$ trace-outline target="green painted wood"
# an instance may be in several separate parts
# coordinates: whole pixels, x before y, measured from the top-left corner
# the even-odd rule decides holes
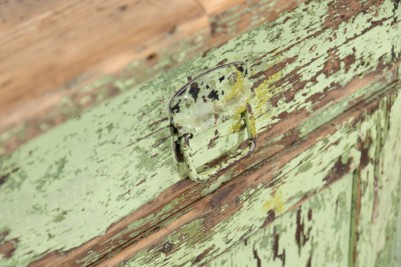
[[[351,210],[353,173],[347,173],[342,179],[326,190],[312,197],[296,209],[292,210],[255,234],[232,247],[206,265],[210,267],[227,266],[245,267],[262,266],[276,267],[289,266],[348,266],[349,240],[349,228],[351,221]]]
[[[362,151],[359,166],[353,173],[346,174],[340,181],[321,193],[313,197],[297,209],[290,212],[249,238],[231,248],[207,265],[212,266],[347,266],[400,266],[400,245],[401,178],[401,97],[398,97],[392,108],[386,107],[387,103],[383,102],[380,109],[370,116],[375,126],[366,128],[365,133],[361,133],[359,143],[362,147]],[[299,230],[303,235],[303,246],[299,246]],[[351,211],[351,202],[353,204],[356,214]],[[298,244],[298,251],[293,244]]]
[[[304,137],[334,117],[344,112],[367,95],[372,94],[393,80],[392,69],[397,66],[401,53],[401,8],[390,0],[360,6],[342,22],[336,19],[337,2],[333,0],[318,0],[302,4],[292,12],[245,34],[210,52],[159,76],[142,86],[131,88],[132,79],[125,77],[115,82],[125,93],[97,107],[33,140],[10,155],[0,159],[0,221],[1,245],[13,244],[10,256],[0,256],[1,266],[25,265],[55,252],[62,254],[106,234],[112,225],[132,214],[170,188],[183,183],[183,198],[176,197],[169,203],[160,203],[157,212],[152,211],[140,220],[130,221],[102,241],[107,246],[93,252],[93,247],[85,248],[73,263],[80,265],[88,265],[107,255],[118,246],[144,232],[143,228],[150,228],[189,204],[209,194],[238,174],[262,162],[271,149],[270,144],[284,140],[276,152],[292,143],[286,139],[290,129],[295,129],[292,138]],[[251,64],[251,82],[256,96],[249,101],[255,111],[257,131],[261,142],[255,157],[248,165],[226,173],[203,187],[182,181],[186,176],[185,169],[174,160],[167,108],[170,97],[191,77],[219,64],[239,60]],[[198,143],[199,162],[208,161],[208,156],[237,145],[240,133],[231,129],[239,129],[237,124],[226,125],[212,150],[208,146],[212,133]],[[289,199],[324,185],[321,180],[308,180],[305,192],[297,191],[304,181],[295,180],[282,188]],[[322,166],[312,171],[326,173],[334,156],[345,149],[339,145]],[[339,129],[336,138],[344,137],[349,129]],[[351,138],[344,146],[353,145],[355,140]],[[292,166],[282,170],[290,174]],[[226,248],[222,245],[216,253]],[[361,87],[368,90],[358,91]]]
[[[382,140],[373,130],[391,131],[396,139],[388,138],[385,142],[389,145],[397,144],[395,150],[399,150],[399,129],[401,122],[398,118],[401,105],[400,86],[396,89],[366,106],[362,105],[355,108],[361,113],[347,114],[332,122],[333,132],[327,132],[323,135],[311,136],[320,140],[306,149],[302,143],[295,145],[294,157],[281,167],[274,161],[242,176],[218,190],[214,195],[207,197],[190,207],[185,214],[169,227],[169,231],[165,234],[151,236],[145,241],[125,250],[122,254],[105,261],[102,266],[121,264],[125,266],[168,266],[172,265],[199,266],[210,261],[241,241],[257,233],[260,228],[269,227],[271,220],[300,205],[311,196],[323,192],[334,183],[349,178],[347,195],[352,196],[355,178],[364,166],[364,150],[360,146],[360,140],[368,136],[373,144]],[[348,223],[346,243],[348,248],[341,253],[341,250],[319,256],[318,262],[326,261],[336,263],[349,262],[351,253],[348,247],[351,242],[350,234],[352,224]],[[337,234],[341,235],[340,226],[338,234],[335,224],[326,225],[326,232],[320,231],[316,239],[335,238]],[[379,120],[384,114],[388,114],[388,120],[395,122],[390,129],[383,127],[383,121]],[[392,162],[396,167],[397,172],[401,162],[397,156]],[[388,248],[395,249],[393,242],[385,239]],[[347,223],[352,215],[349,208],[345,219]],[[290,225],[294,221],[282,220],[281,225]],[[401,194],[399,190],[394,189],[394,195],[399,199]],[[292,240],[289,250],[297,246],[296,240]],[[383,153],[391,157],[394,150],[390,150]],[[377,234],[383,238],[386,233],[378,230]],[[335,216],[335,206],[328,212]],[[292,153],[286,152],[282,157],[287,158]],[[382,220],[380,225],[386,225],[388,220]],[[282,162],[281,158],[277,157],[276,162]],[[401,177],[392,177],[399,182]],[[394,169],[388,169],[390,175]],[[352,203],[350,197],[347,203]]]
[[[352,243],[352,257],[351,266],[400,266],[400,251],[397,243],[400,243],[399,234],[401,223],[400,217],[401,203],[401,101],[399,96],[392,108],[384,106],[373,116],[377,126],[368,129],[366,135],[361,136],[360,145],[363,150],[360,166],[355,182],[354,211]]]

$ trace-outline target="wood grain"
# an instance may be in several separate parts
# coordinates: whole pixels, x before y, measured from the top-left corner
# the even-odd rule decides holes
[[[401,106],[400,90],[398,86],[378,97],[371,99],[370,103],[362,103],[319,129],[303,140],[296,143],[273,158],[240,176],[221,187],[213,194],[202,199],[186,209],[185,213],[176,215],[174,219],[170,218],[159,230],[138,241],[118,254],[102,262],[99,266],[114,266],[123,264],[127,266],[168,266],[171,262],[178,265],[191,264],[201,265],[211,260],[235,244],[248,238],[270,224],[288,211],[297,209],[313,196],[326,190],[339,180],[347,178],[350,185],[353,181],[354,173],[357,173],[363,155],[357,140],[368,135],[372,138],[372,143],[379,142],[375,134],[369,135],[370,130],[377,126],[379,131],[388,131],[398,135],[399,120],[389,129],[383,128],[377,117],[392,110],[398,110]],[[334,262],[348,262],[348,254],[337,254],[338,250],[332,249],[330,254],[318,255],[320,263],[330,259]],[[297,234],[293,243],[300,249],[308,243],[308,231]],[[385,239],[385,231],[378,231],[385,244],[392,248],[392,243]],[[397,210],[401,196],[397,190],[394,195]],[[386,139],[385,143],[390,146],[395,141],[399,147],[399,139]],[[387,119],[395,120],[399,117],[395,111]],[[349,187],[347,203],[350,204],[352,188]],[[395,170],[400,178],[399,169],[388,169],[388,176]],[[399,165],[401,158],[397,156],[392,158]],[[350,217],[344,217],[345,224],[349,226]],[[198,253],[188,253],[188,246],[194,251]],[[380,220],[381,224],[386,224],[386,220]],[[398,218],[395,213],[391,218]],[[348,231],[341,233],[348,236]],[[387,155],[392,156],[390,151]],[[400,179],[395,179],[399,183]]]
[[[257,6],[245,6],[242,11],[247,10],[247,23],[238,23],[235,30],[225,34],[212,34],[215,28],[226,18],[225,9],[231,7],[236,2],[228,1],[218,1],[220,9],[210,8],[210,2],[153,0],[149,1],[132,0],[128,1],[115,0],[107,3],[74,1],[32,1],[21,2],[9,1],[1,3],[0,20],[0,134],[0,155],[8,154],[21,144],[79,114],[90,107],[123,92],[117,81],[123,79],[129,79],[132,85],[137,85],[205,50],[220,44],[275,17],[259,15]],[[294,0],[279,10],[274,6],[263,8],[264,15],[271,13],[280,13],[293,9],[301,0]]]
[[[79,103],[82,97],[88,95],[77,91],[85,85],[105,75],[118,73],[132,61],[146,58],[159,49],[169,45],[184,37],[207,27],[208,22],[202,8],[194,1],[169,1],[168,5],[160,1],[117,1],[104,3],[73,1],[44,1],[36,5],[37,1],[26,1],[22,4],[7,2],[2,6],[2,25],[0,51],[0,131],[5,132],[13,126],[20,126],[28,122],[36,121],[36,129],[28,130],[27,135],[36,136],[40,131],[40,124],[56,125],[69,118],[62,106],[66,97]],[[105,92],[92,92],[97,97],[107,98],[116,94],[116,89],[111,88]],[[49,113],[56,113],[50,119],[41,118]],[[15,142],[11,149],[18,147],[18,141]],[[97,101],[91,101],[84,108]],[[12,16],[7,12],[10,8]],[[77,114],[73,112],[69,116]],[[15,20],[21,18],[20,22]]]
[[[350,262],[351,266],[399,266],[401,259],[397,244],[400,240],[397,234],[400,230],[401,220],[401,152],[401,118],[399,109],[392,107],[383,107],[383,111],[376,114],[377,127],[369,129],[369,133],[359,139],[359,146],[362,152],[359,168],[355,176],[353,198],[353,217],[351,231],[351,253]]]
[[[352,173],[348,173],[336,183],[320,193],[313,196],[298,207],[293,209],[270,223],[267,227],[264,227],[251,236],[243,238],[239,242],[205,265],[210,267],[229,266],[267,266],[271,267],[294,266],[348,266],[349,240],[349,227],[351,218],[351,199],[353,178]]]
[[[121,78],[116,82],[125,92],[113,99],[95,107],[78,118],[69,121],[23,146],[18,150],[0,160],[0,211],[4,216],[0,228],[7,232],[4,243],[14,240],[15,249],[9,259],[2,259],[3,265],[34,264],[52,266],[62,264],[87,266],[102,261],[105,256],[120,252],[141,240],[181,214],[185,214],[193,203],[209,195],[222,185],[248,170],[262,165],[268,160],[275,160],[279,152],[297,142],[309,138],[310,145],[315,144],[319,136],[309,134],[325,125],[335,132],[336,128],[326,124],[359,103],[378,95],[390,83],[398,79],[396,72],[401,55],[399,11],[390,0],[375,4],[366,4],[363,10],[350,14],[343,24],[335,26],[325,22],[336,19],[332,0],[312,1],[272,21],[161,75],[141,86],[133,86],[127,79]],[[256,95],[251,102],[257,116],[258,149],[252,157],[214,178],[206,185],[196,185],[185,179],[186,174],[175,160],[172,152],[171,135],[166,108],[171,95],[195,74],[230,61],[243,60],[250,64],[252,87]],[[226,150],[225,135],[216,141],[216,150]],[[199,154],[211,151],[206,147],[197,147]],[[336,10],[341,13],[343,9],[340,5]],[[95,84],[93,88],[105,88]],[[238,137],[238,131],[230,134]],[[312,186],[322,185],[316,181]],[[216,207],[220,205],[216,198]]]

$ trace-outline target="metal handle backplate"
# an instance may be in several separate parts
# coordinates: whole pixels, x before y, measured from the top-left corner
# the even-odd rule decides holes
[[[220,171],[229,167],[251,154],[256,149],[256,133],[255,120],[249,100],[252,95],[249,83],[247,79],[248,71],[247,66],[245,62],[235,62],[223,65],[207,71],[189,82],[177,92],[171,100],[169,107],[171,124],[174,130],[176,142],[180,153],[186,166],[188,172],[188,176],[193,180],[199,182],[205,182]],[[190,144],[192,137],[197,135],[208,129],[233,118],[237,113],[241,113],[240,120],[244,120],[248,138],[246,141],[248,143],[245,149],[238,148],[236,152],[231,154],[223,161],[199,173],[193,159],[193,152]]]

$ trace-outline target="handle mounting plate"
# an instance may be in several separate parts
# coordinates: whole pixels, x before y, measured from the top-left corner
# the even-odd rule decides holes
[[[248,156],[253,152],[256,146],[256,132],[255,121],[249,100],[253,93],[247,76],[249,72],[246,62],[233,62],[209,70],[198,76],[186,84],[174,95],[169,104],[170,120],[175,133],[175,137],[181,160],[185,163],[188,172],[188,176],[193,180],[199,182],[205,182],[220,171],[227,168]],[[240,120],[244,120],[248,137],[248,147],[234,153],[224,161],[202,172],[198,172],[194,162],[192,158],[193,154],[190,144],[190,140],[197,135],[210,128],[220,124],[232,118],[240,112]]]

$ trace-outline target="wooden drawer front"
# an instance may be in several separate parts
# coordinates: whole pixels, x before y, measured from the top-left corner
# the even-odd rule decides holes
[[[291,266],[348,266],[350,246],[349,233],[350,235],[353,173],[346,173],[341,179],[330,187],[315,195],[279,218],[248,238],[244,238],[221,255],[212,260],[207,266],[270,266],[274,267]]]
[[[282,266],[284,259],[282,255],[286,254],[288,266],[299,261],[307,266],[309,261],[318,266],[342,266],[349,261],[356,266],[398,266],[400,260],[395,245],[397,238],[396,230],[400,222],[398,213],[401,199],[401,148],[401,119],[400,83],[395,89],[355,107],[271,159],[261,166],[238,177],[215,192],[187,208],[184,215],[178,217],[163,230],[150,236],[104,262],[105,266],[123,263],[127,266],[158,266],[203,264],[213,260],[215,264],[229,259],[236,250],[251,251],[251,255],[240,257],[244,261],[251,256],[266,263],[278,262],[278,266]],[[371,253],[368,258],[365,253]],[[281,241],[276,240],[281,236]],[[216,259],[219,254],[224,254]]]
[[[401,5],[391,0],[346,3],[333,0],[306,1],[275,19],[150,80],[142,85],[134,85],[133,78],[122,76],[115,81],[124,93],[96,106],[22,146],[16,151],[0,160],[0,265],[67,266],[114,265],[144,266],[196,264],[210,263],[254,236],[255,247],[264,231],[279,231],[278,225],[282,226],[281,252],[285,248],[290,258],[295,248],[302,259],[314,242],[303,242],[308,230],[291,241],[284,227],[291,228],[291,216],[308,200],[309,209],[301,207],[302,215],[312,209],[312,221],[304,225],[314,224],[310,234],[316,243],[327,238],[320,228],[327,225],[327,234],[334,240],[344,232],[346,221],[351,219],[348,254],[343,250],[327,250],[327,256],[312,254],[312,261],[344,261],[346,256],[357,266],[378,263],[395,264],[393,255],[399,206],[400,150],[400,76],[398,68],[401,61]],[[257,148],[252,155],[203,183],[196,183],[188,179],[185,167],[175,159],[168,106],[171,98],[188,80],[214,67],[236,61],[246,62],[250,67],[249,83],[254,95],[249,102],[256,118]],[[206,155],[224,151],[238,141],[229,137],[242,135],[244,130],[234,123],[223,129],[217,125],[218,134],[202,141],[194,153]],[[317,203],[330,194],[337,200],[342,192],[347,203],[339,207],[320,207]],[[350,212],[337,226],[328,225],[316,214],[329,214],[334,219],[344,209]],[[108,86],[98,81],[90,85],[104,90]]]

